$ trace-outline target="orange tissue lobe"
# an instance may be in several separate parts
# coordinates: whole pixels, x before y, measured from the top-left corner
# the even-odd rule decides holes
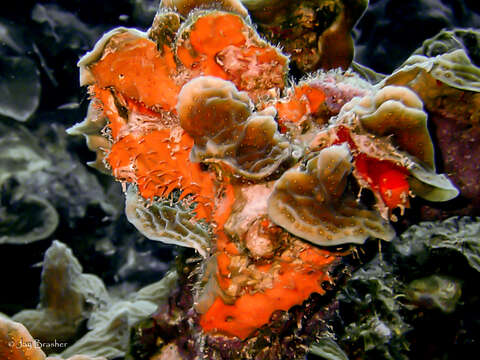
[[[318,111],[321,105],[325,100],[325,93],[320,89],[305,83],[304,85],[298,86],[294,88],[294,94],[286,101],[280,101],[276,103],[276,107],[278,114],[279,123],[282,124],[286,122],[291,122],[295,123],[301,121],[306,116],[314,113]]]
[[[227,221],[232,211],[232,208],[235,201],[234,187],[230,183],[227,179],[223,179],[222,188],[221,187],[220,192],[216,197],[216,202],[215,211],[213,216],[216,226],[216,231],[218,232],[223,229],[224,225]]]
[[[292,306],[303,303],[312,293],[324,294],[325,290],[321,287],[322,283],[331,280],[327,270],[338,257],[330,252],[310,246],[305,250],[301,253],[298,259],[281,260],[280,269],[274,280],[273,287],[260,292],[252,293],[247,293],[239,297],[233,305],[225,304],[219,296],[208,311],[201,316],[200,323],[204,331],[219,333],[244,339],[250,335],[256,330],[269,322],[273,313],[278,310],[288,311]],[[226,271],[224,267],[229,265],[226,257],[219,262],[222,274]],[[267,271],[271,268],[270,264],[257,266],[257,271]],[[220,285],[229,285],[229,282],[220,281]]]
[[[111,134],[114,140],[119,136],[120,131],[127,121],[119,114],[118,109],[115,104],[115,99],[113,95],[111,90],[107,89],[103,89],[95,85],[89,86],[89,91],[93,98],[97,100],[96,104],[100,107],[102,111],[104,116],[108,118],[109,122],[108,127],[111,131]]]
[[[180,86],[175,83],[174,79],[177,69],[171,49],[165,46],[163,54],[158,51],[155,43],[148,39],[131,35],[119,34],[111,38],[110,43],[115,41],[117,37],[125,37],[114,50],[107,51],[99,61],[89,67],[94,76],[98,87],[103,88],[113,87],[119,92],[130,98],[138,100],[148,107],[160,107],[166,110],[173,110],[176,104]]]
[[[408,196],[410,188],[407,179],[409,173],[407,169],[387,160],[381,160],[370,157],[362,153],[355,157],[355,167],[359,173],[372,187],[374,189],[379,191],[385,204],[389,209],[393,209],[397,207],[408,207]]]
[[[200,17],[192,26],[188,37],[177,48],[176,53],[181,62],[189,69],[199,71],[201,75],[210,75],[219,77],[224,79],[228,78],[227,74],[217,63],[215,58],[216,54],[228,46],[242,46],[246,41],[244,33],[247,29],[240,17],[232,14],[218,12]]]
[[[152,199],[156,197],[166,197],[175,189],[182,189],[181,199],[190,196],[197,204],[195,209],[197,218],[212,219],[212,212],[214,208],[215,188],[215,175],[202,170],[200,164],[191,162],[189,156],[194,141],[189,135],[182,131],[178,134],[172,134],[173,130],[169,129],[153,131],[140,137],[128,135],[113,144],[107,160],[113,171],[114,176],[120,181],[133,182],[137,184],[139,192],[145,199]]]
[[[375,190],[379,192],[386,206],[391,210],[398,207],[409,207],[409,193],[410,187],[407,179],[409,174],[407,169],[388,160],[380,160],[369,156],[364,153],[354,154],[354,160],[355,168],[362,178]],[[350,149],[355,150],[357,147],[351,137],[348,128],[343,126],[339,126],[336,131],[337,140],[333,143],[338,144],[345,142],[349,144]]]

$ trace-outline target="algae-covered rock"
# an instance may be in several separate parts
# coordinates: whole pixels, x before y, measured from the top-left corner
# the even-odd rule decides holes
[[[401,242],[396,243],[396,250],[406,257],[413,257],[420,261],[428,259],[426,254],[432,252],[437,254],[447,251],[450,253],[456,253],[464,257],[472,268],[480,272],[480,224],[478,218],[460,217],[454,217],[441,222],[423,222],[410,228],[401,235]]]
[[[406,354],[407,344],[405,336],[411,328],[402,314],[402,304],[397,298],[401,293],[401,282],[392,265],[384,261],[380,256],[376,256],[373,260],[356,271],[348,281],[338,296],[342,309],[340,315],[344,322],[344,330],[337,334],[340,338],[340,346],[348,350],[347,353],[353,358],[375,356],[385,359],[408,359]]]
[[[382,253],[356,271],[337,297],[340,302],[339,313],[341,320],[334,326],[338,345],[352,358],[410,359],[419,356],[443,356],[454,359],[458,354],[467,354],[472,339],[479,330],[478,321],[470,319],[478,306],[477,285],[480,251],[478,234],[480,223],[478,218],[462,217],[454,217],[445,221],[425,222],[412,226],[390,243],[384,245]]]

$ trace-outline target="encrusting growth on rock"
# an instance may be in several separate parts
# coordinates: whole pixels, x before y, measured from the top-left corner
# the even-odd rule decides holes
[[[107,33],[80,62],[82,85],[88,85],[92,101],[89,117],[70,132],[86,134],[97,154],[95,165],[109,171],[128,188],[126,214],[131,223],[148,238],[196,249],[203,259],[190,277],[198,280],[193,288],[195,316],[190,319],[202,328],[200,336],[226,336],[246,340],[270,322],[274,314],[304,303],[314,293],[323,294],[334,280],[331,274],[349,251],[337,246],[364,242],[370,237],[390,241],[395,235],[388,221],[397,217],[393,212],[397,207],[403,212],[409,205],[409,199],[421,185],[453,189],[447,178],[435,173],[432,143],[421,101],[409,88],[398,86],[373,87],[352,73],[336,71],[322,72],[289,87],[287,80],[289,58],[258,35],[244,7],[237,1],[164,1],[148,33],[122,27]],[[348,66],[349,58],[336,59],[324,45],[341,36],[350,45],[349,30],[363,10],[365,3],[335,2],[317,48],[321,55],[314,64],[302,63],[302,54],[291,56],[299,68],[316,68],[322,64]],[[357,192],[363,190],[373,192],[375,203],[363,203]],[[246,2],[254,17],[261,17],[261,10]],[[443,201],[456,196],[456,191],[444,192]],[[307,2],[302,2],[295,11],[308,11]],[[272,25],[264,17],[260,30]]]
[[[296,168],[286,171],[277,182],[268,204],[268,214],[273,221],[295,235],[319,245],[338,245],[346,242],[353,243],[362,243],[370,236],[389,241],[395,234],[388,224],[375,212],[361,208],[352,196],[344,195],[347,183],[347,178],[352,169],[351,156],[347,146],[344,144],[331,146],[322,150],[314,157],[308,161],[303,171]]]

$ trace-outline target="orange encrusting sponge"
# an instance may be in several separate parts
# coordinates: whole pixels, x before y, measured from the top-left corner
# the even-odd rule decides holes
[[[288,311],[292,306],[303,303],[312,293],[326,293],[320,284],[331,280],[327,270],[338,257],[327,251],[308,245],[306,249],[300,253],[298,259],[284,258],[280,259],[281,268],[275,278],[273,287],[257,293],[246,293],[238,298],[233,305],[225,304],[222,299],[218,297],[208,311],[201,316],[200,323],[204,331],[220,333],[245,339],[257,329],[268,323],[273,313],[278,310]],[[225,272],[225,259],[221,259],[220,273]],[[270,266],[257,266],[258,271],[268,271]],[[230,281],[219,281],[220,285],[228,285]]]
[[[175,189],[182,189],[181,198],[185,198],[189,194],[197,204],[195,209],[197,218],[212,219],[212,211],[214,207],[215,189],[215,174],[202,170],[200,164],[191,162],[189,156],[193,143],[193,139],[183,131],[179,139],[172,136],[170,129],[155,130],[139,138],[129,134],[113,144],[107,160],[112,168],[114,176],[119,180],[136,183],[140,194],[147,199],[152,199],[156,196],[161,197],[166,197]]]
[[[117,139],[123,126],[126,125],[127,119],[121,117],[115,104],[115,100],[110,89],[103,89],[95,85],[93,85],[88,88],[90,93],[93,98],[99,101],[97,104],[101,109],[103,116],[107,117],[109,121],[108,127],[114,140]]]
[[[404,167],[397,165],[393,162],[388,160],[382,160],[371,157],[363,153],[354,154],[354,162],[355,168],[358,173],[370,185],[372,189],[378,191],[384,202],[387,207],[392,210],[398,207],[405,208],[409,206],[409,196],[410,186],[407,179],[409,175],[409,171]],[[347,142],[352,150],[357,148],[351,137],[348,129],[343,126],[339,126],[336,131],[337,139],[335,143]]]
[[[293,123],[301,121],[304,116],[312,114],[318,111],[321,105],[325,100],[325,94],[321,89],[307,84],[302,85],[294,88],[294,95],[287,100],[289,101],[280,101],[275,104],[278,114],[278,121],[280,125],[282,125],[287,122],[293,122]]]
[[[388,160],[381,160],[373,158],[361,153],[355,157],[355,168],[369,183],[373,189],[378,190],[385,204],[389,209],[393,209],[397,207],[409,207],[409,193],[410,187],[407,178],[409,173],[406,168],[399,166]]]
[[[160,107],[166,110],[173,110],[176,104],[180,87],[174,80],[177,69],[171,49],[165,46],[162,54],[158,51],[155,43],[151,40],[139,37],[134,37],[128,41],[123,42],[121,46],[114,51],[106,54],[97,62],[89,67],[94,76],[98,87],[105,88],[113,87],[119,92],[126,96],[137,100],[149,107]]]
[[[190,154],[195,142],[180,126],[175,108],[179,92],[185,83],[198,75],[209,75],[232,81],[241,91],[246,90],[252,99],[256,99],[258,94],[270,94],[271,89],[284,87],[287,59],[275,48],[262,41],[242,18],[236,15],[219,11],[199,15],[190,25],[181,28],[175,43],[158,51],[155,42],[134,33],[118,33],[105,48],[103,56],[88,67],[96,80],[90,87],[91,94],[109,121],[108,126],[113,144],[105,158],[117,180],[136,184],[140,195],[145,199],[166,198],[176,189],[181,190],[180,199],[195,203],[195,217],[215,224],[217,268],[216,274],[220,287],[226,291],[232,284],[230,265],[233,256],[240,256],[241,251],[226,234],[223,228],[231,213],[235,198],[234,188],[226,177],[218,181],[213,171],[205,170],[201,164],[190,161]],[[281,256],[274,260],[275,267],[270,264],[253,265],[256,272],[273,274],[273,287],[268,286],[261,292],[251,293],[249,288],[229,306],[218,297],[209,310],[201,316],[200,326],[207,332],[219,332],[244,339],[258,328],[268,323],[273,313],[278,310],[285,310],[302,303],[313,293],[324,293],[321,283],[331,280],[327,270],[339,256],[305,243],[296,257]],[[296,87],[291,104],[279,105],[279,115],[285,114],[286,122],[297,118],[295,108],[303,114],[316,112],[326,97],[321,90],[307,85]]]
[[[216,61],[215,56],[222,50],[231,45],[239,47],[245,44],[246,40],[245,34],[246,27],[240,17],[232,14],[217,13],[200,17],[194,24],[189,37],[191,48],[180,45],[177,49],[177,55],[181,62],[188,68],[194,70],[199,70],[204,75],[209,75],[219,77],[223,79],[228,79],[228,76]]]

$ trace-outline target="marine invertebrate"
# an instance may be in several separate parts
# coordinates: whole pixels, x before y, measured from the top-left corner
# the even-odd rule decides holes
[[[196,351],[214,351],[214,346],[198,347],[220,336],[247,344],[277,315],[305,302],[314,294],[327,294],[325,288],[336,279],[332,274],[350,252],[344,248],[320,247],[364,242],[370,237],[390,241],[395,235],[388,221],[397,217],[393,210],[399,208],[402,215],[413,193],[435,200],[447,200],[458,194],[447,178],[435,173],[432,143],[420,99],[409,88],[397,86],[374,87],[348,72],[333,71],[319,74],[287,87],[288,59],[279,50],[259,37],[237,2],[229,1],[196,3],[202,9],[190,11],[195,3],[188,1],[164,1],[148,33],[121,28],[108,32],[80,62],[82,85],[88,85],[93,102],[85,121],[70,132],[85,134],[97,154],[96,167],[100,163],[128,188],[126,212],[129,220],[148,238],[195,248],[203,258],[196,267],[184,265],[189,272],[182,288],[192,292],[188,302],[190,308],[176,324],[198,332],[199,339],[192,340]],[[346,35],[345,20],[349,10],[342,1],[331,27]],[[372,192],[377,203],[362,203],[362,188]],[[349,56],[340,58],[342,64],[349,64]]]
[[[20,323],[11,320],[0,314],[0,354],[4,359],[15,360],[29,359],[32,360],[63,360],[59,357],[47,357],[41,348],[47,344],[43,344],[34,339],[27,329]],[[75,355],[65,360],[106,360],[106,357],[92,357],[84,355]]]
[[[444,175],[435,174],[433,146],[426,124],[427,115],[422,109],[422,103],[415,93],[405,87],[386,86],[360,98],[355,98],[343,107],[336,121],[326,130],[318,133],[310,145],[314,149],[338,143],[348,143],[354,154],[354,167],[353,174],[361,188],[366,188],[372,191],[376,199],[376,207],[383,217],[397,219],[392,210],[398,207],[402,213],[409,204],[409,196],[418,195],[432,201],[446,201],[458,196],[458,191]]]
[[[173,10],[186,17],[192,10],[204,7],[208,7],[212,5],[212,0],[162,0],[161,6],[167,9]],[[215,2],[224,9],[237,13],[243,16],[249,16],[247,11],[240,0],[221,0]]]
[[[392,85],[400,85],[409,87],[421,98],[431,121],[434,125],[435,135],[438,141],[440,164],[446,173],[452,174],[450,177],[461,193],[470,203],[466,209],[456,209],[456,213],[461,212],[477,213],[479,208],[478,196],[480,188],[475,180],[480,172],[478,157],[480,146],[478,127],[479,122],[478,107],[480,96],[480,69],[470,59],[464,48],[448,47],[450,37],[446,36],[446,40],[428,41],[398,69],[381,83],[381,86]],[[420,54],[424,51],[429,55],[430,47],[435,45],[439,54],[433,57],[428,57]]]
[[[26,326],[33,337],[45,342],[61,341],[66,342],[70,341],[76,336],[83,321],[87,319],[91,311],[106,304],[109,298],[103,283],[97,276],[90,274],[82,274],[82,267],[66,245],[55,240],[45,254],[40,289],[40,303],[38,309],[32,310],[24,310],[14,315],[12,319]]]
[[[362,243],[370,236],[389,241],[394,237],[394,232],[377,213],[360,208],[353,197],[346,200],[344,196],[348,176],[352,170],[351,156],[346,144],[331,146],[322,150],[314,157],[308,161],[303,171],[295,168],[284,173],[280,179],[276,182],[274,191],[269,198],[268,211],[269,217],[276,223],[295,235],[320,245],[335,245],[345,243]]]
[[[346,70],[353,59],[353,42],[350,32],[367,7],[369,1],[361,0],[332,0],[312,1],[306,0],[294,2],[286,0],[277,1],[269,0],[241,0],[258,26],[261,34],[265,36],[271,42],[281,44],[286,53],[290,54],[294,65],[303,72],[313,71],[320,68],[326,70],[340,67]]]
[[[259,112],[253,112],[251,101],[247,94],[239,92],[231,82],[212,77],[199,77],[184,85],[179,95],[177,110],[181,127],[193,138],[195,143],[191,153],[191,158],[198,162],[221,164],[222,169],[252,180],[259,180],[268,176],[278,169],[281,164],[290,158],[291,146],[287,139],[278,132],[274,118],[276,114],[274,108],[267,108]]]

